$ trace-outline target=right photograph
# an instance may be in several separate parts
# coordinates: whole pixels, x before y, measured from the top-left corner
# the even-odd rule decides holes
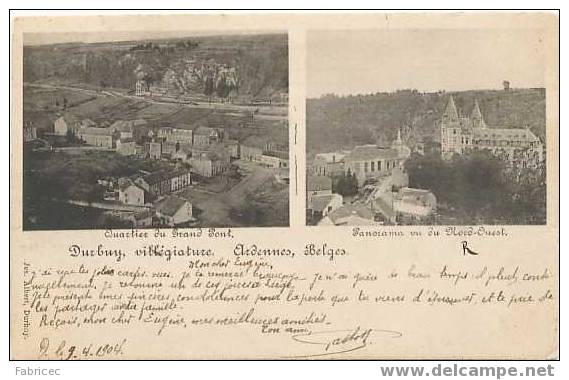
[[[386,225],[546,225],[546,63],[543,31],[538,29],[420,29],[307,31],[306,124],[307,168],[306,179],[306,224],[319,226]]]

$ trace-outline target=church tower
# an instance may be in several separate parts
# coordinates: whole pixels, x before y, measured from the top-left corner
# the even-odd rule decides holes
[[[454,101],[453,96],[451,95],[448,102],[442,117],[442,121],[445,122],[458,122],[458,114]]]
[[[475,102],[473,110],[471,114],[470,119],[474,128],[485,128],[486,126],[477,100],[475,100]]]
[[[462,154],[462,132],[461,121],[459,118],[458,112],[452,95],[450,95],[448,102],[439,122],[441,134],[441,154],[444,159],[450,159],[455,153]]]
[[[397,135],[397,139],[393,141],[392,146],[391,144],[392,149],[394,149],[398,152],[398,156],[403,159],[407,159],[411,155],[411,151],[409,147],[402,141],[401,134],[401,129],[398,129]]]

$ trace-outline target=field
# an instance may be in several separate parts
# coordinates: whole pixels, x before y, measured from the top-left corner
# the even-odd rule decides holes
[[[74,91],[39,88],[32,88],[24,85],[23,94],[23,105],[24,123],[32,122],[34,126],[41,130],[51,130],[53,127],[53,122],[60,113],[64,112],[64,104],[69,109],[77,108],[96,99],[94,95]]]

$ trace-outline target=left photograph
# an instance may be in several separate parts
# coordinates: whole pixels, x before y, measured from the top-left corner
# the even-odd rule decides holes
[[[41,34],[24,34],[23,69],[23,230],[53,230],[131,228],[216,227],[265,227],[289,225],[288,40],[286,32],[256,34],[232,33],[157,33],[109,35],[105,33]]]

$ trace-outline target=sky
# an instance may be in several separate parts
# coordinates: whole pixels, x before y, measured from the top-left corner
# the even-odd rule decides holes
[[[340,95],[389,92],[401,89],[414,89],[427,92],[442,90],[453,91],[476,89],[500,89],[504,80],[508,80],[514,88],[545,87],[545,50],[542,31],[534,29],[446,29],[421,30],[399,29],[386,30],[342,31],[307,31],[307,97],[312,98],[332,93]]]
[[[199,37],[233,35],[250,35],[273,34],[281,34],[285,31],[242,30],[238,31],[216,31],[212,30],[208,31],[150,31],[119,31],[97,32],[54,33],[28,33],[24,34],[24,45],[30,46],[33,45],[43,45],[63,43],[95,43],[102,42],[131,41],[160,39],[169,39]]]

